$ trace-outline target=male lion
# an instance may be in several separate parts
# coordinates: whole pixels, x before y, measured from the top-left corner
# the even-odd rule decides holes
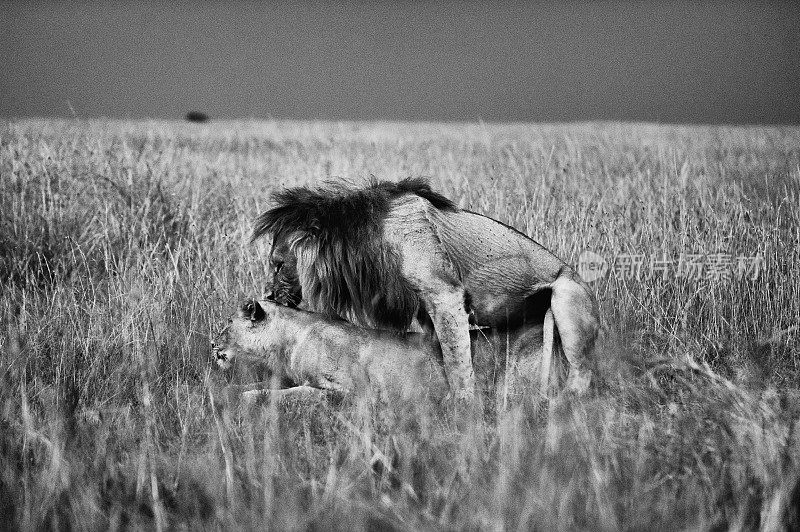
[[[591,378],[590,357],[599,329],[598,309],[591,290],[570,267],[542,246],[516,230],[490,218],[457,208],[450,200],[433,191],[424,180],[408,178],[397,183],[376,181],[359,190],[336,184],[315,190],[304,187],[290,188],[276,193],[273,207],[258,216],[251,239],[272,235],[271,265],[273,273],[272,290],[277,302],[345,319],[360,325],[406,331],[414,317],[432,326],[441,345],[447,378],[458,398],[473,398],[474,376],[470,361],[470,323],[502,330],[521,331],[544,324],[545,349],[553,351],[554,324],[570,367],[567,385],[579,393],[589,388]]]
[[[265,364],[272,375],[272,382],[281,383],[284,388],[270,389],[266,382],[234,388],[242,391],[245,398],[253,399],[269,395],[280,396],[315,395],[320,391],[330,391],[342,394],[369,391],[371,397],[380,397],[392,403],[425,400],[434,405],[440,404],[449,391],[438,345],[424,335],[411,333],[400,335],[385,331],[364,328],[320,314],[280,305],[270,301],[251,300],[244,301],[212,343],[213,352],[218,366],[227,370],[235,360]],[[541,331],[531,328],[525,337],[491,338],[473,330],[473,357],[480,387],[490,409],[495,399],[501,407],[511,399],[538,391],[542,395],[547,392],[549,374],[540,374],[551,365],[541,359]]]

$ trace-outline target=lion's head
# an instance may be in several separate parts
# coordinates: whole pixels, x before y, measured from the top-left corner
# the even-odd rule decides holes
[[[378,326],[403,331],[407,330],[419,307],[419,298],[400,273],[400,259],[383,238],[382,229],[385,217],[395,199],[406,194],[414,194],[424,198],[438,208],[446,210],[456,208],[448,199],[434,192],[424,180],[408,178],[397,183],[373,182],[362,188],[355,189],[341,184],[315,189],[300,187],[279,191],[273,198],[273,207],[258,217],[253,232],[252,240],[270,234],[273,240],[270,258],[272,273],[271,295],[278,304],[296,307],[302,301],[304,307],[310,310],[345,319],[366,327]]]
[[[253,351],[256,347],[254,341],[267,323],[269,316],[267,310],[257,301],[253,299],[247,299],[241,303],[236,313],[229,317],[225,326],[215,337],[211,344],[213,355],[218,366],[222,369],[229,369],[232,362],[236,357]]]

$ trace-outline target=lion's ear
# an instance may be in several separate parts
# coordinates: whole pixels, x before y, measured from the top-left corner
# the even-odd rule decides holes
[[[289,246],[293,253],[296,253],[297,246],[307,245],[318,239],[321,232],[319,225],[312,222],[301,231],[296,231],[290,235],[288,240]]]

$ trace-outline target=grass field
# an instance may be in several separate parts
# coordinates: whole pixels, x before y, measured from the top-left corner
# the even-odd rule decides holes
[[[358,529],[773,529],[800,525],[800,330],[800,128],[685,127],[617,124],[533,125],[353,124],[281,122],[183,123],[30,120],[0,123],[0,528],[43,529],[191,528]],[[421,420],[380,415],[358,400],[339,404],[267,406],[248,411],[211,409],[210,397],[223,379],[213,370],[208,340],[243,294],[262,294],[267,280],[266,244],[248,244],[250,225],[276,188],[342,177],[357,181],[372,176],[382,179],[427,175],[434,187],[463,206],[516,226],[574,265],[585,249],[607,258],[634,255],[679,262],[682,254],[762,257],[763,269],[743,275],[694,275],[632,278],[614,270],[594,283],[606,328],[597,355],[601,377],[588,398],[527,401],[503,415],[497,424],[455,425],[446,419]]]

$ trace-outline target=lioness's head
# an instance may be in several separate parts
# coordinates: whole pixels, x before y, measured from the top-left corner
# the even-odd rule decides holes
[[[254,352],[259,333],[268,321],[269,313],[256,299],[247,299],[241,303],[236,313],[229,317],[226,325],[216,336],[211,344],[214,357],[218,366],[222,369],[228,369],[236,356]]]

